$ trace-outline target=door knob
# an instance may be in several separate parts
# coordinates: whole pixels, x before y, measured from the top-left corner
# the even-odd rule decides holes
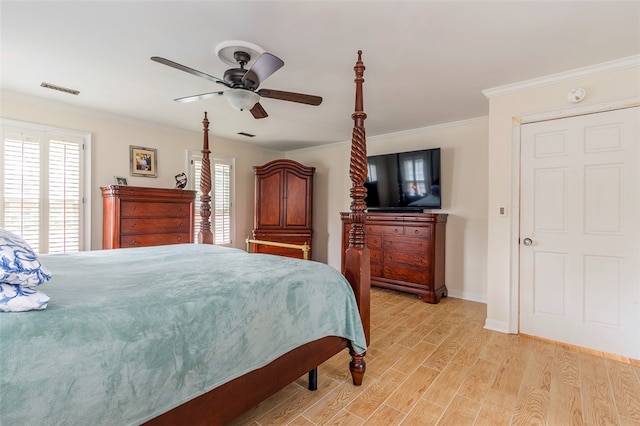
[[[526,238],[523,240],[523,244],[526,246],[531,246],[533,242],[532,239],[528,238]]]

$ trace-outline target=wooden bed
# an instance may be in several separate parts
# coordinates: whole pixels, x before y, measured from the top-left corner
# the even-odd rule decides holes
[[[351,359],[349,366],[354,385],[361,385],[365,371],[364,354],[356,355],[347,339],[331,336],[304,345],[289,352],[264,367],[244,375],[206,393],[146,423],[150,425],[176,425],[223,424],[228,422],[315,368],[344,349],[349,348]],[[346,251],[343,274],[351,285],[355,294],[367,342],[370,340],[370,284],[369,251],[365,244],[364,223],[366,206],[364,200],[366,194],[364,183],[367,174],[366,151],[366,139],[364,125],[366,117],[363,107],[363,77],[365,68],[361,58],[362,52],[358,50],[358,57],[355,66],[355,110],[352,116],[354,123],[352,137],[349,175],[352,183],[350,194],[352,200],[350,208],[352,227],[349,238],[349,246]],[[211,181],[208,137],[209,123],[205,112],[203,123],[204,128],[202,181],[200,185],[201,199],[200,214],[202,218],[199,242],[212,245],[213,240],[210,222],[210,199]],[[310,384],[315,379],[310,375]]]

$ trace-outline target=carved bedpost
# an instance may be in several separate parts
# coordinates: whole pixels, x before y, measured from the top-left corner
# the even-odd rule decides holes
[[[349,174],[352,184],[350,191],[351,198],[350,213],[351,229],[349,235],[349,246],[345,253],[344,274],[354,289],[368,345],[370,341],[370,253],[366,243],[364,228],[366,204],[364,200],[366,196],[366,189],[364,185],[367,175],[366,137],[364,126],[366,115],[363,110],[363,93],[362,88],[365,67],[361,59],[362,51],[358,51],[358,59],[354,67],[356,88],[355,103],[355,111],[352,115],[354,126],[352,136],[351,153]],[[351,369],[354,384],[360,384],[364,375],[365,365],[363,356],[358,356],[351,348],[350,352],[352,356]]]
[[[200,229],[198,236],[198,242],[204,244],[213,244],[213,235],[211,231],[211,224],[210,220],[211,214],[210,198],[211,186],[211,171],[209,154],[210,154],[208,139],[209,125],[209,121],[207,117],[207,112],[204,113],[203,128],[204,132],[202,154],[202,165],[200,187],[201,197],[200,214],[201,218]]]

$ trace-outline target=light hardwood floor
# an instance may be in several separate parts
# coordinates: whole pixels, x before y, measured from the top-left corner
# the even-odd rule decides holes
[[[508,335],[483,329],[487,305],[446,297],[437,305],[425,304],[412,295],[374,288],[371,295],[372,313],[371,343],[366,357],[367,369],[362,387],[353,387],[348,370],[348,354],[344,351],[319,367],[319,390],[314,392],[306,390],[307,378],[303,377],[237,419],[234,425],[457,425],[640,425],[640,362],[606,355],[524,336]]]

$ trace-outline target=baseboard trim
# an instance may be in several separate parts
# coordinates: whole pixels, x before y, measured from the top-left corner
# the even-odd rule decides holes
[[[486,295],[482,295],[466,292],[462,292],[448,289],[448,296],[455,298],[486,304],[487,302]]]
[[[509,330],[508,323],[487,318],[485,322],[484,328],[490,330],[508,334],[512,334]]]

